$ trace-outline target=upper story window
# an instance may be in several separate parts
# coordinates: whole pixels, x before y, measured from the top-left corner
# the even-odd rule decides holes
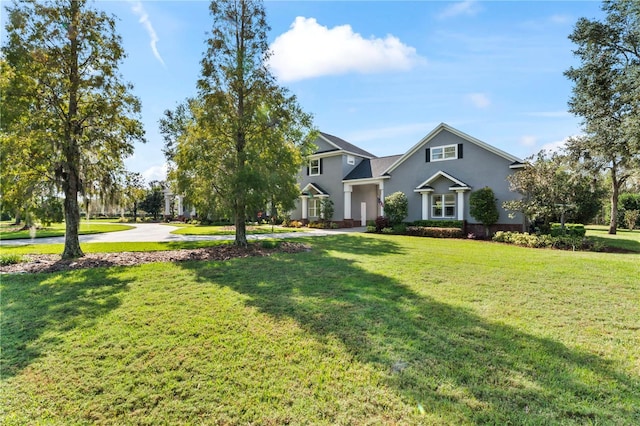
[[[438,161],[445,160],[454,159],[458,158],[457,145],[450,145],[448,146],[444,146],[431,148],[431,161]]]
[[[455,159],[459,159],[463,158],[463,144],[459,144],[455,145],[448,145],[435,147],[426,149],[426,162],[435,161],[441,161]]]
[[[309,161],[308,175],[311,176],[316,176],[321,174],[322,173],[321,166],[321,159],[313,159]]]
[[[355,163],[355,157],[351,155],[347,155],[347,164],[350,165],[354,165]]]

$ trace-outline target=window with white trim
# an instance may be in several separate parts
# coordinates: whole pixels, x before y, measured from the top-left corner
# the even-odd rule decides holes
[[[430,157],[431,161],[440,161],[454,159],[458,159],[458,145],[449,145],[445,146],[435,147],[431,148],[431,152]]]
[[[434,218],[455,218],[456,198],[455,194],[449,193],[451,194],[432,194],[432,209],[431,216]]]
[[[318,198],[309,198],[308,203],[308,217],[312,218],[319,217],[320,211],[320,199]]]
[[[309,175],[312,176],[316,176],[321,174],[321,172],[320,159],[311,159],[309,165]]]

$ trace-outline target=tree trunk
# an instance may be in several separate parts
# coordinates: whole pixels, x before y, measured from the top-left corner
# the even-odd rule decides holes
[[[65,162],[61,169],[62,185],[65,196],[64,204],[65,216],[65,244],[62,259],[75,258],[85,256],[80,247],[78,235],[80,220],[80,210],[78,202],[78,195],[80,187],[80,176],[79,172],[80,156],[80,149],[78,141],[82,131],[77,119],[78,111],[78,90],[80,78],[78,68],[78,54],[79,44],[77,38],[78,19],[80,5],[76,2],[71,2],[71,21],[68,28],[68,37],[70,41],[71,59],[69,79],[69,96],[68,111],[65,126],[65,137],[63,150],[65,158]]]
[[[609,227],[608,234],[615,235],[617,231],[617,221],[618,217],[617,213],[617,209],[620,183],[618,181],[617,172],[615,167],[612,167],[611,172],[612,184],[611,207],[611,212],[610,223]]]
[[[244,210],[244,203],[236,202],[235,221],[235,240],[234,244],[238,246],[245,247],[248,245],[246,234],[246,227]]]
[[[63,259],[75,258],[85,256],[80,247],[79,238],[80,210],[77,197],[78,193],[78,187],[79,179],[76,171],[71,167],[66,180],[63,185],[65,196],[64,204],[65,222],[65,241],[64,250],[62,256]]]

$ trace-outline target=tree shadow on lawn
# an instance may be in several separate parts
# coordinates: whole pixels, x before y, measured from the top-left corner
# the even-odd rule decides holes
[[[180,265],[196,273],[198,281],[228,287],[250,297],[247,304],[277,318],[291,318],[322,343],[337,337],[356,360],[372,365],[386,375],[387,385],[398,392],[406,403],[415,406],[420,404],[437,418],[452,419],[458,423],[466,422],[500,424],[596,423],[633,424],[640,418],[640,381],[618,370],[610,363],[597,356],[567,347],[561,343],[522,332],[514,327],[488,321],[469,310],[449,305],[418,294],[397,280],[367,271],[352,261],[331,255],[328,250],[376,256],[403,250],[391,241],[358,237],[340,238],[327,237],[309,252],[230,262],[197,263],[189,262]]]
[[[120,294],[125,290],[129,282],[117,277],[112,268],[95,268],[57,274],[26,274],[2,276],[0,289],[2,294],[0,305],[2,314],[0,322],[2,356],[0,360],[0,378],[4,380],[14,376],[42,355],[61,343],[61,335],[69,330],[80,327],[91,327],[94,320],[106,314],[120,305],[121,301]]]

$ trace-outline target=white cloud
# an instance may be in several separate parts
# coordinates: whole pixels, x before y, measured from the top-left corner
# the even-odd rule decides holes
[[[143,26],[147,32],[150,38],[150,46],[154,56],[165,67],[165,63],[159,52],[157,48],[157,44],[159,39],[155,31],[147,13],[143,6],[141,1],[134,1],[132,7],[132,11],[139,17],[139,21]]]
[[[480,8],[475,0],[466,0],[453,3],[444,9],[438,16],[439,19],[445,19],[459,16],[463,15],[472,16],[479,12]]]
[[[482,93],[472,93],[467,95],[467,99],[476,107],[482,109],[489,107],[491,104],[491,102],[489,98],[486,94]]]
[[[160,165],[156,165],[149,168],[145,170],[142,174],[143,178],[148,182],[157,181],[161,181],[166,180],[167,176],[168,167],[166,163]]]
[[[425,61],[416,52],[415,48],[405,45],[396,36],[388,35],[384,38],[372,38],[366,39],[354,31],[350,25],[337,26],[330,29],[317,23],[316,18],[297,17],[288,31],[277,37],[271,46],[272,54],[269,64],[276,77],[283,82],[294,81],[328,75],[338,75],[352,72],[363,73],[371,73],[395,70],[408,70],[418,63]]]
[[[569,23],[573,20],[570,16],[566,15],[554,14],[556,15],[552,15],[549,19],[550,22],[554,24],[564,24]]]
[[[529,135],[525,135],[520,138],[520,144],[526,147],[530,147],[535,146],[537,142],[537,138],[535,136]]]

